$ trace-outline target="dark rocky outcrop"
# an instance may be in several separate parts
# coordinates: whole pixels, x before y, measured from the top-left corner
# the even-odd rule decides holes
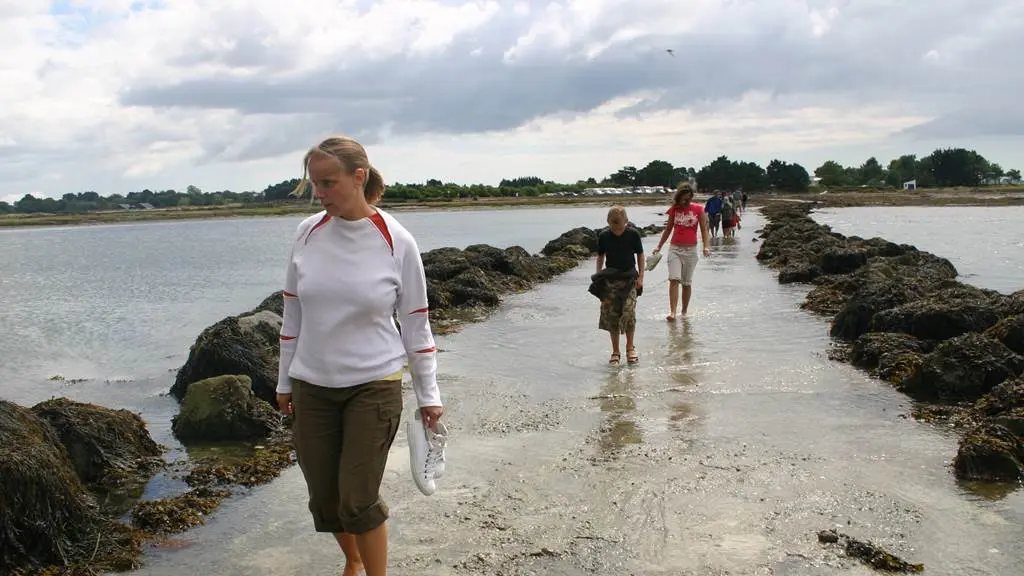
[[[1024,479],[1024,439],[1003,426],[992,423],[985,423],[969,431],[961,441],[953,465],[958,477],[965,480],[1016,482]]]
[[[579,253],[581,248],[585,249],[588,253],[596,253],[597,247],[597,235],[601,231],[585,227],[579,227],[568,231],[547,243],[542,250],[541,253],[546,256],[564,255],[567,250],[572,254]]]
[[[34,414],[49,424],[63,445],[80,480],[94,489],[112,489],[128,484],[138,484],[147,481],[164,463],[161,457],[163,448],[153,440],[140,416],[127,410],[116,410],[92,404],[76,402],[63,398],[56,398],[38,404],[31,409]]]
[[[1003,319],[990,328],[985,332],[986,336],[998,340],[1011,350],[1020,355],[1024,355],[1024,313],[1015,313],[1014,315]]]
[[[970,332],[982,332],[999,322],[1005,309],[1005,297],[997,293],[953,282],[950,287],[942,288],[914,300],[890,309],[881,311],[872,316],[869,328],[870,332],[901,332],[928,339],[944,340]]]
[[[77,568],[83,575],[87,564],[90,569],[122,571],[136,567],[140,548],[127,527],[103,515],[79,476],[64,444],[51,425],[28,409],[0,399],[0,574],[39,573],[56,566],[51,573],[74,573]]]
[[[852,346],[850,361],[853,365],[867,369],[877,369],[881,357],[886,354],[905,352],[923,354],[928,348],[927,344],[908,334],[894,333],[868,333],[859,337]]]
[[[924,356],[920,365],[901,385],[901,389],[910,395],[920,399],[949,401],[964,400],[976,400],[999,384],[1024,372],[1024,358],[1014,353],[998,341],[975,333],[968,333],[939,343],[932,352]]]
[[[1018,436],[1024,436],[1024,378],[1020,377],[1003,382],[994,388],[975,403],[973,407],[976,413],[995,423],[1005,427]]]
[[[249,376],[226,375],[205,379],[191,384],[181,404],[180,411],[172,420],[172,431],[179,440],[186,444],[201,442],[248,441],[265,439],[281,427],[282,415],[270,404],[255,396]]]
[[[442,322],[456,309],[496,307],[506,293],[528,289],[537,283],[543,282],[574,267],[580,258],[589,256],[590,252],[583,244],[565,244],[565,250],[573,250],[572,255],[566,257],[565,252],[551,257],[535,256],[518,246],[502,249],[486,245],[472,245],[463,250],[452,248],[442,248],[429,251],[422,255],[428,286],[428,298],[433,319]]]
[[[851,363],[892,384],[920,402],[914,413],[920,417],[944,418],[964,433],[953,471],[964,479],[1011,481],[1024,477],[1020,471],[1024,425],[1024,386],[1020,377],[1024,369],[1024,290],[1007,295],[959,283],[955,267],[945,258],[877,238],[865,239],[840,235],[809,217],[811,205],[794,203],[773,203],[762,209],[769,221],[760,232],[764,240],[756,257],[765,265],[778,270],[779,283],[800,282],[814,284],[801,307],[831,317],[830,335],[838,341],[851,343],[847,354],[831,354],[835,359]]]
[[[250,312],[253,313],[264,311],[269,311],[279,316],[283,316],[283,298],[284,290],[278,290],[267,297],[255,308]]]
[[[170,391],[179,402],[183,400],[191,384],[211,377],[236,374],[249,376],[253,389],[257,396],[269,403],[275,402],[281,316],[268,310],[261,310],[228,317],[203,330],[191,348],[185,364],[178,370],[175,382]]]

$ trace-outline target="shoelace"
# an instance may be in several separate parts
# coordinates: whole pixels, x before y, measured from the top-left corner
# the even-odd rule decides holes
[[[443,456],[443,452],[445,445],[445,438],[436,434],[433,439],[428,442],[428,449],[425,460],[424,474],[430,476],[434,474]]]

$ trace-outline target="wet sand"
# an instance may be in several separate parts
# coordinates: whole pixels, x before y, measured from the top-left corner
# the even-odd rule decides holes
[[[764,575],[872,574],[868,568],[817,542],[816,531],[832,528],[878,544],[909,561],[925,563],[926,574],[1024,574],[1024,494],[1002,490],[985,497],[957,486],[947,467],[956,449],[956,437],[906,417],[911,404],[903,395],[847,366],[827,360],[827,324],[797,308],[807,288],[777,285],[771,272],[756,265],[752,235],[762,219],[750,212],[736,241],[720,241],[712,257],[699,263],[690,317],[671,326],[663,320],[666,303],[665,264],[650,273],[638,304],[640,365],[609,367],[607,336],[597,330],[597,301],[585,291],[592,261],[529,293],[512,296],[489,320],[440,339],[441,383],[452,437],[443,487],[432,497],[421,496],[409,477],[404,425],[393,449],[382,493],[391,507],[392,575],[575,575],[579,574]],[[329,536],[313,533],[300,471],[293,466],[275,482],[225,502],[208,524],[183,535],[184,547],[150,552],[140,574],[296,575],[341,573],[342,557]]]

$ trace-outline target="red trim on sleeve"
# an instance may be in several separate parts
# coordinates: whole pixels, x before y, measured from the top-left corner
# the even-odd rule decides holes
[[[289,336],[281,335],[280,338],[280,340],[286,341],[288,340],[292,340],[296,338],[295,336]]]
[[[297,295],[292,293],[285,290],[284,292],[283,290],[283,296],[285,297],[289,297],[293,298],[297,297]]]
[[[417,350],[416,353],[431,353],[436,352],[436,347],[428,347],[430,348],[420,349],[422,350]]]
[[[329,214],[325,214],[320,221],[311,228],[304,241],[304,243],[308,243],[308,241],[313,232],[324,225],[329,221],[331,217]]]
[[[380,212],[374,212],[374,214],[369,217],[370,220],[381,234],[389,248],[393,253],[394,249],[392,236],[389,230],[386,222]]]
[[[408,314],[412,315],[422,313],[428,313],[429,309],[428,307],[424,307],[413,311]]]

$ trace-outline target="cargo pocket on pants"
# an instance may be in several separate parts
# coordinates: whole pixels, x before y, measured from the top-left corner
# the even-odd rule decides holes
[[[386,455],[390,449],[397,434],[401,419],[403,408],[400,402],[396,405],[383,403],[378,406],[378,417],[381,425],[379,428],[381,437],[378,439],[382,452]]]

